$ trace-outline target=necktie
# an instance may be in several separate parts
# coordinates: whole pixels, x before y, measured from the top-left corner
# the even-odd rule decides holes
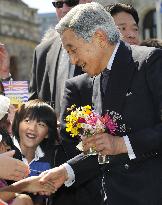
[[[80,75],[85,73],[83,70],[82,72],[82,68],[76,65],[75,64],[74,76]]]
[[[107,83],[109,78],[110,70],[106,68],[105,69],[102,73],[101,76],[101,88],[102,96],[104,97],[106,91]]]

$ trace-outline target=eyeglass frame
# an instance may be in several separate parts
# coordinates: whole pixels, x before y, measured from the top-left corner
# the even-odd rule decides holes
[[[67,6],[72,7],[73,7],[79,4],[79,0],[67,0],[63,1],[55,1],[57,2],[53,1],[52,3],[55,8],[63,8],[63,6],[64,2]]]

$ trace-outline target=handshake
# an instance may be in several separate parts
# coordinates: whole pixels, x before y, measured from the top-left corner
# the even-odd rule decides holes
[[[27,192],[34,193],[38,193],[41,195],[49,195],[56,192],[58,188],[60,188],[64,183],[67,179],[67,174],[66,170],[62,164],[61,166],[51,169],[42,173],[38,176],[26,177],[28,178],[23,179],[3,188],[0,189],[0,192],[13,192],[18,193]]]
[[[13,159],[12,156],[14,154],[13,151],[8,152],[8,153],[0,155],[0,164],[3,168],[4,169],[0,169],[0,178],[13,180],[18,181],[11,185],[0,189],[0,192],[11,192],[20,193],[25,192],[38,193],[42,195],[50,195],[51,193],[55,193],[68,179],[68,174],[64,165],[59,165],[61,166],[46,171],[42,173],[38,176],[24,178],[28,176],[30,171],[28,166],[19,160]],[[82,138],[83,144],[83,150],[86,151],[90,149],[90,147],[96,146],[95,147],[97,152],[101,153],[103,155],[114,155],[127,152],[127,149],[124,143],[124,141],[122,137],[114,136],[111,135],[106,133],[99,133],[101,134],[97,134],[93,137],[87,138]],[[11,164],[10,168],[9,169],[8,164]],[[4,156],[7,154],[9,156]],[[11,154],[11,158],[10,156],[9,154]]]

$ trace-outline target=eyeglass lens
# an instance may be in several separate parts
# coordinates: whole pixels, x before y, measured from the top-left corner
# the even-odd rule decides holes
[[[79,4],[79,0],[64,0],[66,1],[62,1],[52,2],[52,3],[55,8],[62,8],[64,3],[68,6],[70,7],[77,6],[75,5]]]

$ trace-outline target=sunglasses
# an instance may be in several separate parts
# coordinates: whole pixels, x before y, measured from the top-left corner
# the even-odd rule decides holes
[[[79,0],[64,0],[66,1],[62,1],[52,2],[52,3],[55,8],[63,8],[63,4],[65,3],[68,7],[73,7],[79,4]]]

